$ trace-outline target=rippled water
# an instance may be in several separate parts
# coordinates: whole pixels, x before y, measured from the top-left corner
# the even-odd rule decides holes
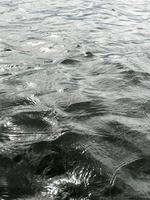
[[[0,199],[37,200],[109,200],[113,199],[118,200],[145,200],[150,199],[150,66],[150,8],[148,0],[75,0],[0,0]]]

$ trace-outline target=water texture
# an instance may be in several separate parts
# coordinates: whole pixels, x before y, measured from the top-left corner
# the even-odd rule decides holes
[[[0,200],[15,200],[113,200],[150,200],[150,8],[148,0],[75,0],[0,0]]]

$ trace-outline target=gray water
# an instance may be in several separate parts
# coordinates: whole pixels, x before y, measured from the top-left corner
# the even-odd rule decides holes
[[[150,8],[148,0],[67,0],[0,0],[0,199],[37,200],[121,200],[150,200]]]

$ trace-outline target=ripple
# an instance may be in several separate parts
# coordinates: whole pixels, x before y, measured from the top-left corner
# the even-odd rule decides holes
[[[65,108],[64,111],[68,113],[71,113],[74,118],[82,120],[80,119],[84,118],[83,119],[87,118],[102,115],[100,116],[107,115],[108,111],[106,106],[103,103],[103,101],[83,101],[85,102],[80,102],[72,104]]]
[[[144,103],[143,108],[144,114],[147,119],[149,119],[150,117],[150,100],[148,100]]]
[[[78,60],[70,59],[69,58],[64,60],[60,63],[62,64],[67,65],[73,65],[78,63],[79,61]]]
[[[6,96],[5,98],[5,95],[2,95],[0,98],[1,106],[0,104],[0,109],[2,110],[9,109],[19,106],[35,105],[35,103],[32,99],[28,98],[20,97],[16,97],[10,96],[12,97],[8,97]]]
[[[52,117],[53,113],[50,111],[28,111],[23,112],[20,112],[12,116],[12,119],[13,123],[17,125],[17,126],[21,126],[26,127],[30,129],[32,129],[43,130],[43,131],[48,129],[48,128],[52,126],[49,124],[47,120],[44,120],[48,117]]]

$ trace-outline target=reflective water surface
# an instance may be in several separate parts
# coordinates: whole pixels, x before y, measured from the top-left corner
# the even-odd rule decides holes
[[[113,199],[118,200],[150,200],[150,8],[148,0],[75,0],[0,0],[0,199],[37,200],[109,200]]]

